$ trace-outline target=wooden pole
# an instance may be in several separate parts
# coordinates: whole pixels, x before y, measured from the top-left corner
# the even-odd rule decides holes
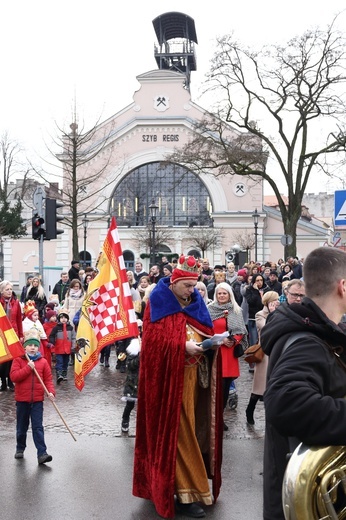
[[[65,426],[74,440],[77,441],[73,433],[67,424],[64,418],[55,402],[56,401],[51,401],[56,410]],[[42,379],[38,373],[35,367],[34,366],[33,370],[44,390],[47,396],[49,396],[49,392]],[[28,361],[30,361],[30,359],[26,353],[25,355]]]

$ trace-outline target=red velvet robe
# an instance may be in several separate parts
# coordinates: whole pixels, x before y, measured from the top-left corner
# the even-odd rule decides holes
[[[165,302],[163,310],[157,311],[165,316],[152,323],[154,311],[151,307],[153,301],[149,301],[145,310],[141,351],[134,470],[133,495],[152,500],[159,515],[165,518],[174,518],[175,473],[178,433],[183,386],[186,336],[186,323],[189,323],[203,334],[209,336],[213,334],[212,327],[204,324],[185,313],[173,309],[173,314],[168,314],[171,304],[175,307],[176,297],[164,287]],[[196,411],[196,430],[198,438],[203,437],[202,442],[208,439],[207,446],[203,452],[208,478],[212,478],[213,486],[213,498],[215,502],[219,494],[221,483],[221,472],[223,425],[222,419],[221,356],[215,356],[211,351],[214,376],[214,384],[207,389],[200,388],[197,407],[203,414],[202,420]],[[199,294],[195,291],[193,298],[205,306]],[[210,422],[211,417],[215,421],[212,429]],[[151,296],[162,287],[158,285]],[[197,310],[196,315],[202,316]],[[205,406],[201,406],[204,400]]]

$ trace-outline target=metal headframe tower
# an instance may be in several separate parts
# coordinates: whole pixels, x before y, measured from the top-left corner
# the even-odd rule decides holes
[[[168,12],[157,17],[152,22],[155,30],[158,42],[154,47],[154,55],[159,69],[174,70],[185,74],[186,78],[185,86],[187,90],[190,90],[190,78],[191,72],[197,70],[195,50],[195,43],[198,44],[194,20],[189,16],[185,14],[177,12]]]

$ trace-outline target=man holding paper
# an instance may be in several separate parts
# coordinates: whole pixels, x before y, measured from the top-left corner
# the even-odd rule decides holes
[[[135,496],[152,500],[159,515],[165,518],[172,518],[176,511],[192,518],[201,518],[206,515],[201,505],[210,505],[217,500],[221,484],[222,433],[222,406],[221,361],[218,351],[218,346],[211,343],[203,345],[203,340],[213,336],[212,322],[204,302],[195,286],[198,278],[198,264],[194,258],[181,256],[170,278],[161,279],[151,294],[144,314],[139,383],[133,492]],[[213,480],[211,490],[208,479]],[[174,505],[174,495],[178,499]]]

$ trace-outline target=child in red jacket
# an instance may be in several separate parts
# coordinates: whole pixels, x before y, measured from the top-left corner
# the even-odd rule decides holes
[[[38,378],[34,372],[34,367],[41,378],[49,393],[48,398],[53,401],[55,397],[55,391],[52,376],[51,369],[46,359],[39,353],[40,341],[39,337],[27,335],[24,342],[25,353],[29,356],[29,362],[25,356],[13,359],[11,370],[11,379],[15,384],[16,416],[17,420],[16,429],[16,442],[17,442],[15,458],[22,460],[26,446],[27,433],[29,425],[29,419],[31,419],[31,423],[33,439],[37,450],[38,463],[43,464],[52,460],[52,456],[48,454],[44,438],[43,413],[44,389]]]
[[[55,365],[57,380],[57,384],[67,380],[67,375],[69,360],[71,352],[75,352],[76,342],[76,336],[74,326],[69,321],[69,314],[65,309],[61,309],[58,314],[58,323],[53,329],[48,340],[55,346],[56,365]]]
[[[57,323],[57,312],[53,310],[48,310],[45,315],[47,320],[43,324],[43,328],[46,334],[46,335],[48,339],[50,335]],[[49,349],[46,349],[46,356],[45,356],[51,367],[55,366],[55,349],[53,344],[50,343],[48,344],[52,346],[49,350],[49,358],[47,355],[47,350]]]

